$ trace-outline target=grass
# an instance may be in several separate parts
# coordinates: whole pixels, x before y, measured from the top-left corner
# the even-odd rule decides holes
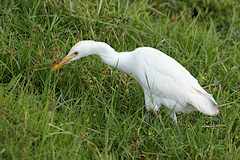
[[[240,74],[239,67],[240,61],[239,24],[239,2],[230,0],[222,1],[157,1],[131,1],[125,0],[101,1],[62,1],[58,0],[40,1],[2,1],[0,8],[0,31],[1,35],[0,44],[0,124],[0,159],[164,159],[238,159],[240,155],[240,129],[239,125],[240,101]],[[158,49],[169,55],[178,61],[196,77],[201,85],[205,87],[206,91],[212,94],[220,106],[220,115],[216,117],[208,117],[198,112],[178,115],[179,125],[183,136],[178,135],[176,128],[164,109],[158,113],[152,112],[151,121],[148,127],[144,122],[146,114],[142,89],[135,81],[121,72],[102,63],[100,58],[96,56],[90,56],[71,64],[65,66],[55,73],[51,72],[52,67],[67,54],[71,47],[77,42],[84,39],[106,42],[118,51],[129,51],[141,46],[150,46]]]

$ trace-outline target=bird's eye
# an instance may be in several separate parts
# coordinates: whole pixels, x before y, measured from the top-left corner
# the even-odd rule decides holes
[[[78,55],[78,52],[75,52],[72,54],[77,55]]]

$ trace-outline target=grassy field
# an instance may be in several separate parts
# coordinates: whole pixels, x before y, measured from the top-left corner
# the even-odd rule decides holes
[[[164,159],[239,159],[240,155],[240,43],[240,9],[239,1],[223,0],[219,1],[211,0],[170,1],[120,0],[105,1],[101,0],[82,1],[72,0],[15,1],[1,0],[0,11],[0,133],[0,159]],[[151,112],[150,124],[146,126],[144,120],[146,113],[142,88],[135,81],[121,72],[104,64],[98,56],[90,56],[65,66],[53,74],[51,70],[60,58],[64,57],[75,43],[82,40],[92,40],[106,42],[118,51],[130,51],[141,46],[148,46],[156,48],[171,56],[183,65],[215,99],[219,105],[221,114],[216,117],[208,117],[199,112],[188,114],[178,114],[178,118],[182,136],[178,134],[176,127],[164,109],[157,113]]]

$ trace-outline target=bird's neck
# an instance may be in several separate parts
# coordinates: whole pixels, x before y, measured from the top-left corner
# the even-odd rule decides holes
[[[100,57],[103,61],[105,63],[110,66],[121,70],[128,74],[132,73],[131,72],[131,66],[132,62],[131,56],[132,58],[132,53],[128,52],[123,52],[119,53],[115,51],[112,47],[105,43],[101,42],[97,42],[97,43],[94,50],[94,54],[100,56]]]

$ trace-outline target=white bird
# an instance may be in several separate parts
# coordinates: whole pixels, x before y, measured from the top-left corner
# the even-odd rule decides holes
[[[132,74],[132,76],[142,87],[144,92],[145,98],[146,109],[158,111],[161,106],[165,106],[170,116],[177,125],[177,120],[176,113],[189,113],[195,110],[197,110],[207,115],[216,116],[220,113],[217,104],[212,95],[207,93],[199,84],[197,80],[180,64],[175,60],[169,56],[158,50],[150,47],[140,47],[130,52],[117,52],[110,46],[104,42],[88,41],[80,41],[72,47],[69,53],[59,64],[54,67],[52,71],[56,70],[65,64],[89,55],[99,55],[103,62],[110,66],[118,69],[128,74]],[[146,121],[149,122],[149,112],[146,117]]]

